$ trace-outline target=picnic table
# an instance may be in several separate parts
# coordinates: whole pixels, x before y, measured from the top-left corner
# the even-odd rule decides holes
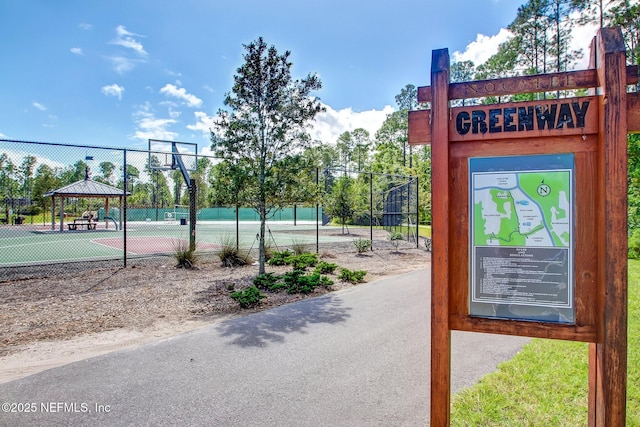
[[[89,219],[83,218],[77,218],[73,220],[73,223],[68,223],[68,226],[69,230],[76,230],[80,229],[85,228],[88,230],[95,230],[96,228],[97,223]]]

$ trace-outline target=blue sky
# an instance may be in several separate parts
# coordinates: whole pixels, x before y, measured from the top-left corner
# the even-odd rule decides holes
[[[327,107],[328,113],[319,118],[313,134],[324,142],[334,142],[339,133],[363,126],[373,133],[395,105],[394,98],[406,84],[427,85],[432,49],[448,48],[451,54],[481,55],[495,48],[501,29],[511,23],[522,0],[414,0],[370,1],[237,0],[233,1],[195,0],[0,0],[0,51],[4,59],[0,79],[0,138],[138,148],[146,148],[148,137],[197,143],[201,150],[209,145],[209,123],[223,103],[224,94],[230,90],[236,69],[242,64],[243,45],[261,36],[280,51],[290,50],[294,77],[300,78],[310,72],[319,74],[324,88],[316,94]]]

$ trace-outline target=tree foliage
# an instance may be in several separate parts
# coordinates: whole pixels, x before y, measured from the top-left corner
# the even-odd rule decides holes
[[[291,75],[290,51],[280,55],[274,45],[269,47],[261,37],[245,46],[244,63],[237,69],[232,90],[226,95],[224,103],[227,109],[219,109],[215,123],[216,129],[211,132],[212,149],[216,155],[245,170],[243,174],[244,187],[243,202],[250,204],[259,215],[261,224],[260,229],[259,259],[260,273],[264,273],[265,222],[280,206],[286,195],[294,182],[293,172],[288,168],[294,160],[291,156],[311,143],[307,131],[310,122],[322,109],[320,101],[310,93],[322,88],[321,82],[317,75],[310,74],[300,80],[294,80]]]

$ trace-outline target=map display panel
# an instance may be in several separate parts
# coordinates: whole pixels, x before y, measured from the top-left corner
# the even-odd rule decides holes
[[[557,155],[469,158],[470,193],[470,243],[471,247],[470,290],[470,314],[475,316],[574,323],[573,290],[574,158],[572,154]]]

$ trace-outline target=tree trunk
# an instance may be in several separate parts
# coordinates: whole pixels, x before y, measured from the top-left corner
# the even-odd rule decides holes
[[[266,218],[266,208],[264,202],[261,202],[260,211],[260,224],[259,247],[259,275],[265,274],[265,240]]]

